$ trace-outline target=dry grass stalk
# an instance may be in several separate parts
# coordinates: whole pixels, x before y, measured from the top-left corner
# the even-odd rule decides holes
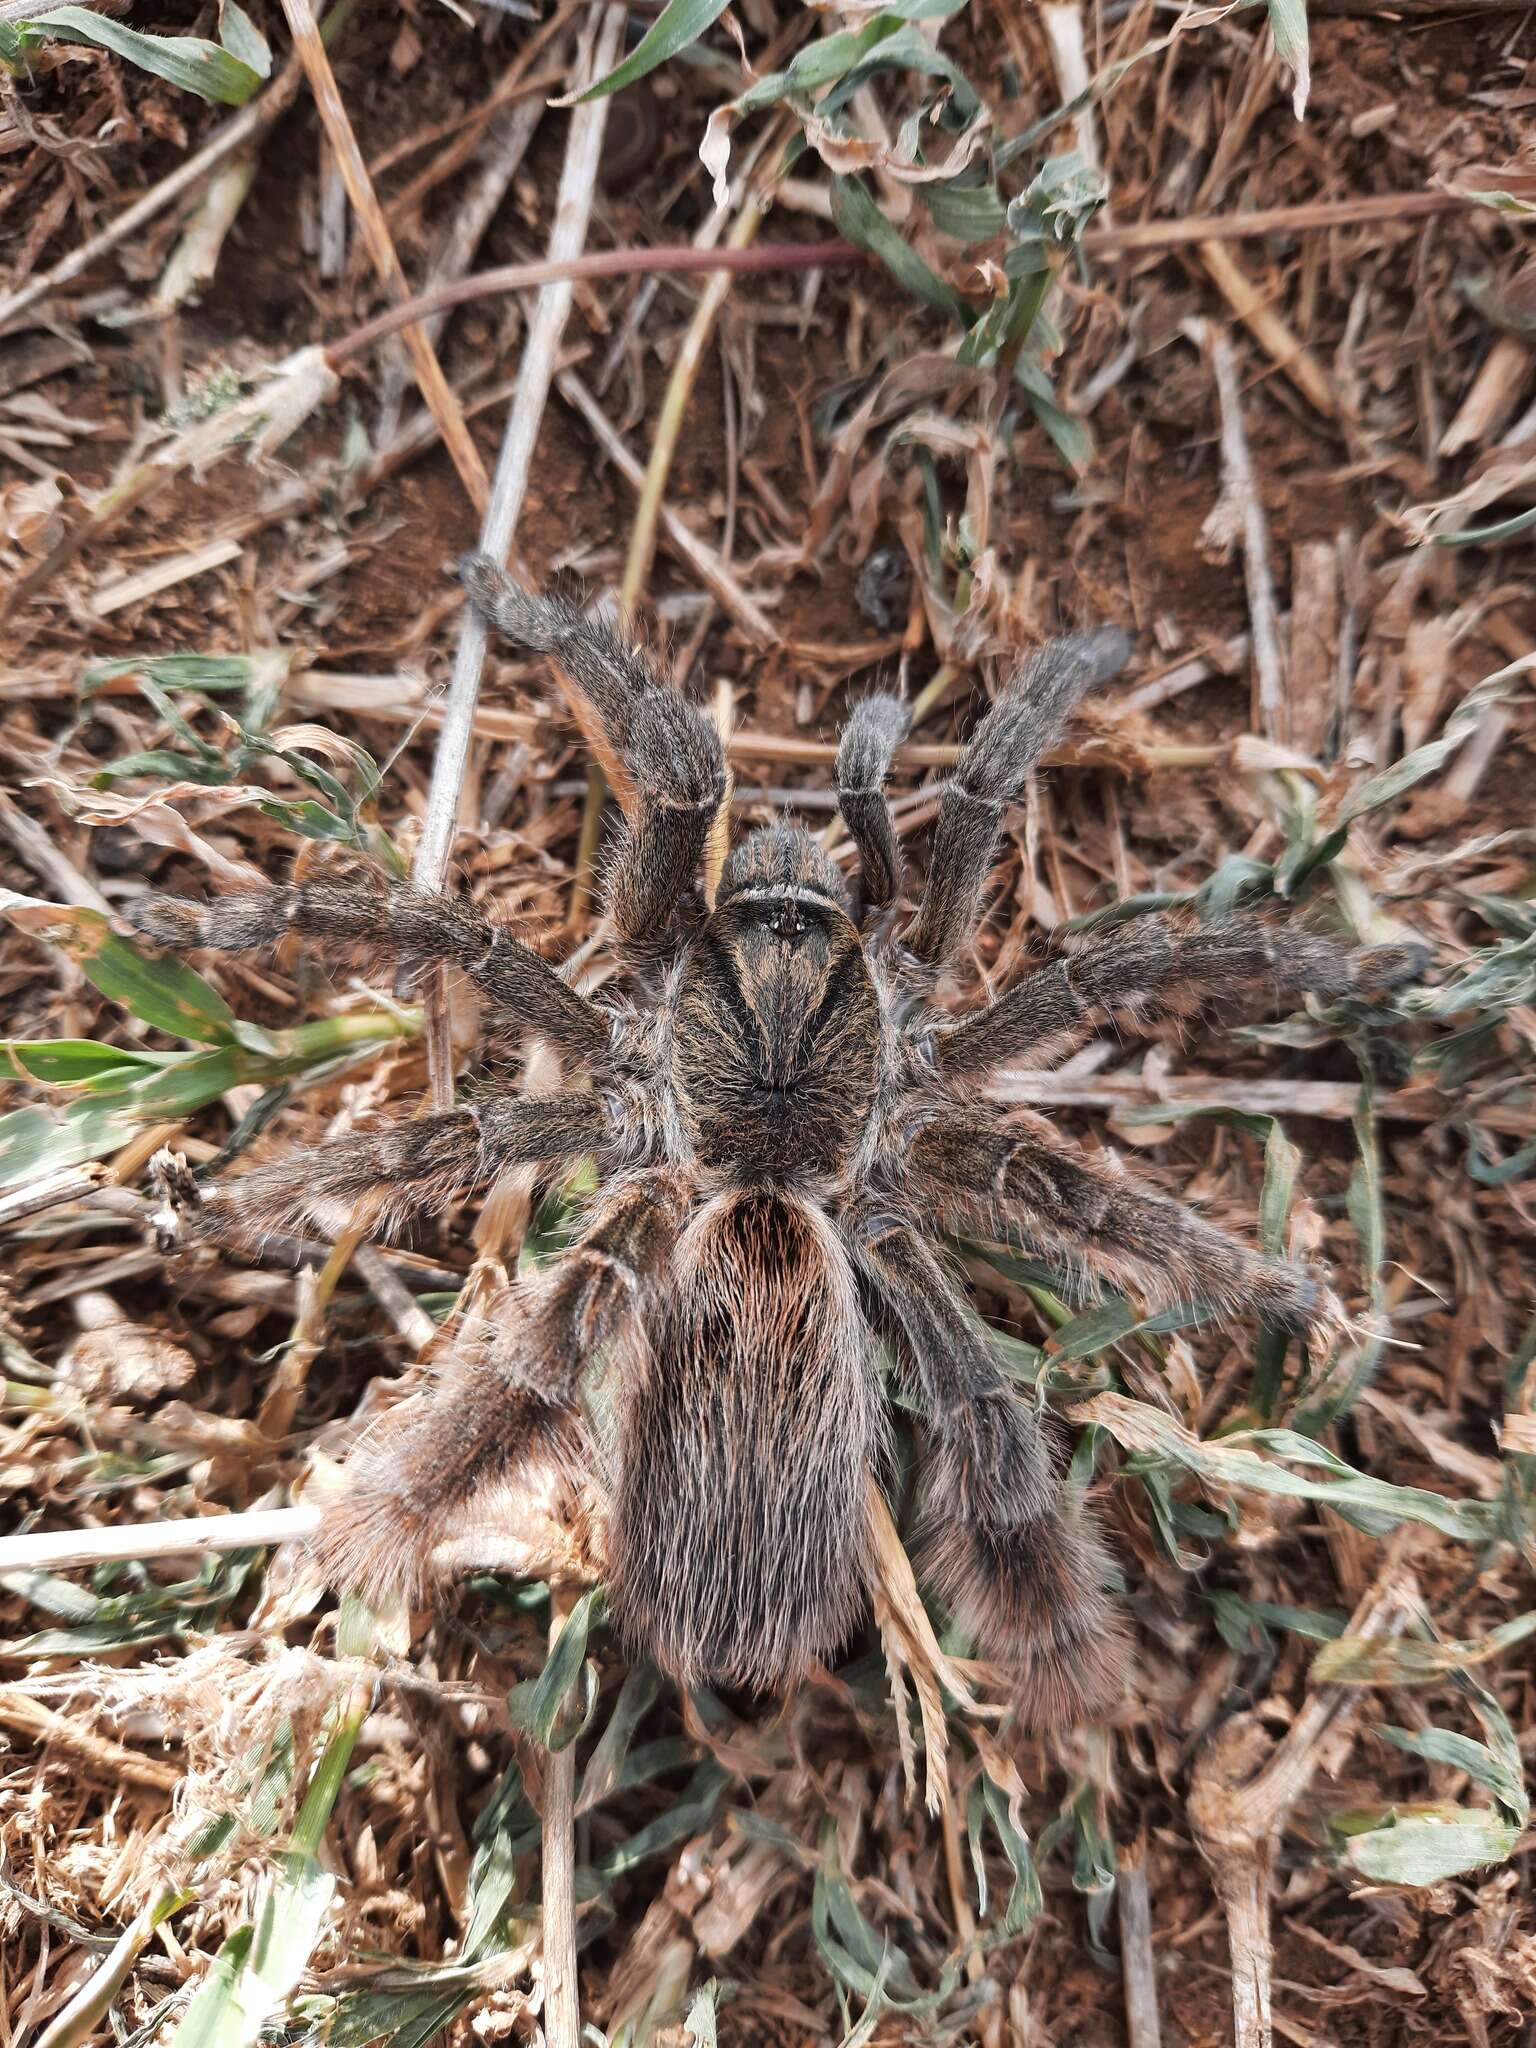
[[[1528,336],[1501,334],[1497,336],[1460,408],[1441,436],[1437,452],[1445,459],[1494,437],[1510,420],[1529,382],[1536,359]]]
[[[1321,365],[1270,304],[1268,298],[1256,288],[1222,242],[1212,241],[1200,244],[1199,256],[1227,303],[1277,365],[1319,412],[1332,419],[1339,410],[1331,383]]]
[[[1360,1086],[1355,1082],[1247,1080],[1209,1073],[1137,1075],[1113,1074],[1089,1080],[1066,1072],[999,1070],[988,1090],[999,1101],[1047,1106],[1109,1109],[1169,1106],[1187,1112],[1198,1106],[1214,1111],[1224,1106],[1251,1114],[1347,1120],[1359,1112]],[[1435,1087],[1423,1085],[1384,1093],[1375,1098],[1375,1112],[1382,1120],[1412,1124],[1438,1123],[1447,1115],[1447,1101]],[[1518,1134],[1527,1128],[1528,1114],[1522,1105],[1490,1099],[1475,1105],[1474,1122],[1492,1132]]]
[[[975,1711],[979,1705],[958,1669],[941,1649],[916,1584],[911,1565],[880,1485],[872,1477],[867,1490],[867,1515],[874,1546],[875,1577],[873,1604],[893,1682],[899,1687],[898,1671],[911,1677],[924,1734],[926,1766],[926,1801],[929,1812],[939,1813],[952,1803],[947,1769],[948,1737],[941,1688],[946,1687],[962,1706]],[[912,1790],[912,1758],[904,1742],[902,1756]]]
[[[294,43],[377,275],[396,299],[408,298],[409,288],[315,20],[306,0],[281,0]],[[485,512],[490,486],[458,400],[447,381],[431,341],[423,329],[413,324],[404,333],[424,402],[433,415],[458,474],[477,511]]]
[[[652,566],[668,480],[695,383],[721,309],[734,281],[731,271],[715,269],[709,276],[674,359],[638,497],[618,597],[620,629],[633,632]],[[594,762],[588,770],[588,786],[579,838],[569,917],[570,930],[578,932],[586,921],[605,790],[602,769]],[[755,240],[764,215],[756,189],[743,189],[737,200],[738,212],[725,241],[728,250],[746,250]],[[700,239],[716,225],[712,217]]]
[[[473,164],[473,184],[461,194],[427,273],[425,292],[451,287],[462,278],[502,204],[543,118],[545,81],[527,76],[536,60],[562,35],[569,21],[581,10],[585,0],[564,0],[551,19],[528,38],[507,66],[485,103],[463,127],[456,143],[429,164],[405,190],[393,196],[385,211],[392,222],[409,219],[429,192],[463,163]],[[397,431],[408,366],[394,350],[381,365],[376,438],[388,441]],[[434,346],[448,320],[449,308],[429,314],[422,323]]]
[[[574,1820],[575,1747],[572,1743],[548,1753],[543,1762],[541,1816],[541,1955],[544,1985],[544,2031],[551,2048],[581,2048],[574,1889]],[[550,1644],[553,1648],[574,1603],[569,1594],[556,1587],[551,1594]]]
[[[1147,1844],[1144,1836],[1123,1848],[1117,1858],[1116,1891],[1126,2023],[1129,2048],[1161,2048],[1162,2036],[1147,1869]]]
[[[1477,203],[1469,194],[1430,189],[1247,210],[1221,215],[1196,215],[1110,227],[1090,227],[1083,240],[1091,256],[1107,259],[1220,242],[1261,238],[1280,233],[1323,232],[1351,225],[1397,225],[1463,211]]]
[[[179,1767],[145,1756],[111,1740],[60,1713],[14,1686],[0,1686],[0,1724],[70,1755],[82,1767],[104,1776],[109,1781],[136,1785],[166,1796],[176,1791],[183,1778]]]
[[[778,630],[762,607],[733,574],[718,554],[697,536],[664,501],[657,512],[661,539],[758,648],[771,648],[779,639]],[[575,370],[563,370],[555,380],[561,396],[583,418],[620,476],[637,492],[644,487],[645,473]]]
[[[1255,1715],[1236,1716],[1200,1753],[1193,1772],[1188,1810],[1196,1841],[1210,1868],[1217,1894],[1227,1918],[1231,1951],[1234,2048],[1272,2048],[1275,2027],[1272,2007],[1273,1951],[1270,1932],[1269,1887],[1274,1857],[1285,1822],[1329,1754],[1338,1758],[1366,1697],[1360,1689],[1326,1685],[1310,1693],[1285,1736],[1275,1745]],[[1384,1563],[1350,1618],[1348,1635],[1375,1638],[1400,1634],[1421,1606],[1409,1565],[1413,1534],[1402,1530],[1392,1540]]]
[[[1268,524],[1243,422],[1236,358],[1229,336],[1213,325],[1206,336],[1217,388],[1221,420],[1222,494],[1202,530],[1202,544],[1226,558],[1236,542],[1241,545],[1252,638],[1256,715],[1264,737],[1285,745],[1290,737],[1283,662],[1278,638],[1278,612],[1270,554]]]
[[[561,280],[544,286],[530,320],[493,486],[481,528],[480,549],[498,562],[509,565],[535,448],[572,300],[572,284]],[[432,783],[412,873],[419,888],[440,889],[446,878],[470,748],[487,644],[486,627],[472,607],[464,607],[435,759]],[[573,109],[549,242],[549,260],[560,263],[579,255],[586,239],[607,117],[608,99],[598,98]],[[452,1101],[452,1059],[443,976],[433,974],[426,989],[428,1050],[433,1107],[446,1108]],[[603,75],[615,62],[624,24],[621,8],[594,8],[591,53],[576,74],[584,83]]]

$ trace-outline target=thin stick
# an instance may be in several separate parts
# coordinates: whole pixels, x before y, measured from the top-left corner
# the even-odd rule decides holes
[[[270,1547],[307,1537],[320,1527],[320,1509],[306,1506],[145,1524],[120,1524],[94,1529],[34,1533],[0,1539],[0,1572],[65,1570],[111,1562],[140,1561],[166,1557],[222,1554],[241,1549]]]
[[[36,2039],[35,2048],[76,2048],[100,2027],[143,1951],[147,1948],[157,1929],[182,1901],[182,1894],[167,1886],[141,1908],[104,1959]]]
[[[397,301],[409,297],[409,288],[308,1],[281,0],[294,43],[375,270]],[[476,509],[484,513],[490,488],[458,401],[446,379],[430,339],[419,325],[412,325],[404,334],[424,402],[438,423],[446,449]]]
[[[573,295],[572,282],[564,278],[544,285],[531,317],[495,477],[481,527],[480,548],[499,563],[509,564],[538,436]],[[463,781],[473,736],[487,643],[485,624],[472,606],[461,613],[459,637],[412,878],[420,889],[440,889],[446,880]],[[588,229],[609,101],[601,97],[573,108],[549,245],[549,261],[563,264],[581,253]],[[431,977],[426,990],[426,1033],[432,1106],[451,1107],[453,1078],[445,992],[440,971]],[[594,54],[579,70],[584,83],[601,76],[615,64],[626,18],[622,7],[608,6],[601,12]]]
[[[658,524],[679,438],[699,369],[733,278],[728,270],[714,270],[702,292],[672,366],[638,499],[618,597],[620,631],[633,632],[654,557]],[[585,922],[606,786],[601,768],[594,762],[589,769],[587,793],[581,822],[568,923],[571,932],[579,931]],[[738,213],[727,238],[727,248],[743,250],[755,240],[764,214],[745,190],[738,200]],[[717,231],[718,213],[699,238]]]
[[[663,503],[659,509],[660,536],[703,586],[754,643],[765,648],[777,645],[780,635],[768,616],[732,575],[721,557],[696,535],[676,513]],[[638,491],[644,486],[645,473],[576,371],[561,371],[555,382],[560,395],[586,422],[603,451],[623,479]]]
[[[436,286],[378,316],[337,340],[327,352],[332,365],[344,362],[405,325],[472,302],[556,282],[653,274],[775,272],[861,267],[870,261],[865,251],[845,242],[829,241],[817,243],[778,244],[756,248],[714,249],[687,245],[590,251],[566,258],[549,258],[493,268]]]
[[[1317,411],[1329,418],[1336,418],[1339,408],[1331,385],[1321,364],[1257,288],[1221,242],[1213,241],[1200,245],[1199,256],[1224,299],[1280,369]]]
[[[659,417],[634,522],[620,590],[620,614],[626,628],[631,625],[646,588],[655,550],[657,521],[694,385],[716,321],[734,280],[730,271],[717,268],[709,277],[675,358]],[[725,244],[728,250],[745,250],[756,238],[764,216],[752,193],[744,195]]]
[[[429,189],[467,157],[472,159],[475,176],[458,195],[454,210],[428,271],[425,290],[449,287],[464,277],[524,158],[545,112],[542,91],[526,101],[521,96],[539,89],[541,82],[525,75],[554,37],[563,36],[570,17],[584,0],[564,0],[551,21],[528,38],[456,146],[427,166],[418,179],[390,202],[387,215],[394,222],[406,217]],[[409,369],[393,350],[382,365],[375,438],[389,440],[397,427]],[[422,324],[435,344],[450,314],[447,309],[429,315]]]
[[[1326,1684],[1309,1693],[1285,1735],[1274,1746],[1257,1715],[1238,1716],[1204,1747],[1194,1765],[1188,1811],[1197,1844],[1210,1867],[1215,1891],[1226,1915],[1231,1952],[1234,2048],[1273,2048],[1272,1997],[1273,1953],[1270,1929],[1269,1887],[1277,1839],[1287,1817],[1323,1762],[1324,1744],[1337,1757],[1339,1741],[1351,1731],[1365,1701],[1358,1689]],[[1407,1562],[1416,1533],[1405,1529],[1393,1536],[1383,1567],[1350,1618],[1349,1634],[1374,1637],[1400,1635],[1420,1603]]]
[[[829,766],[836,762],[836,743],[742,729],[733,734],[727,752],[732,761],[759,760],[801,766]],[[1227,758],[1229,750],[1220,744],[1187,744],[1150,745],[1138,751],[1137,767],[1157,768],[1213,766]],[[956,743],[906,742],[895,750],[892,767],[901,770],[953,767],[964,750]],[[1045,759],[1049,765],[1108,765],[1102,751],[1067,743],[1052,749]]]
[[[1240,533],[1254,659],[1256,708],[1263,736],[1282,745],[1290,738],[1284,669],[1279,647],[1277,603],[1270,560],[1268,526],[1244,428],[1235,353],[1228,335],[1212,323],[1206,334],[1219,398],[1223,476],[1221,497],[1202,535],[1227,548]]]
[[[545,1762],[542,1807],[541,1878],[541,1927],[544,1980],[544,2033],[550,2048],[581,2048],[574,1895],[574,1799],[575,1743],[570,1741],[563,1749],[550,1751]],[[560,1634],[573,1604],[569,1591],[552,1588],[550,1635],[551,1648]]]
[[[257,1427],[264,1436],[275,1439],[285,1436],[290,1428],[313,1365],[323,1346],[327,1308],[353,1257],[366,1238],[371,1215],[362,1212],[362,1204],[338,1236],[319,1274],[303,1273],[299,1283],[299,1312],[287,1347],[269,1383],[257,1417]]]
[[[1161,2048],[1161,2032],[1152,1935],[1152,1921],[1146,1865],[1146,1844],[1144,1836],[1121,1851],[1117,1863],[1117,1897],[1126,2024],[1130,2048]]]
[[[1087,1107],[1112,1111],[1125,1108],[1238,1109],[1257,1114],[1348,1120],[1360,1111],[1360,1088],[1356,1082],[1239,1080],[1199,1073],[1158,1077],[1154,1082],[1137,1075],[1111,1075],[1086,1081],[1047,1071],[1005,1070],[994,1075],[987,1091],[998,1102],[1057,1107]],[[1373,1102],[1377,1115],[1386,1120],[1422,1124],[1438,1122],[1450,1112],[1451,1102],[1434,1087],[1415,1087],[1382,1094]],[[1515,1135],[1529,1134],[1532,1110],[1524,1100],[1507,1103],[1457,1104],[1457,1113],[1487,1130]]]
[[[1380,224],[1394,225],[1464,210],[1478,203],[1470,194],[1423,190],[1334,201],[1324,201],[1220,215],[1200,215],[1088,230],[1082,241],[1090,257],[1115,258],[1215,241],[1242,240],[1283,232],[1324,231],[1351,225]]]

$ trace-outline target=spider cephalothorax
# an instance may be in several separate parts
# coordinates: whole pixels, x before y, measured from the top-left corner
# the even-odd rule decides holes
[[[319,1547],[332,1581],[373,1591],[422,1584],[435,1547],[495,1521],[535,1456],[600,1471],[609,1501],[611,1602],[629,1639],[680,1677],[780,1688],[847,1637],[862,1612],[871,1571],[866,1489],[886,1468],[887,1415],[876,1337],[885,1338],[923,1433],[926,1576],[984,1653],[1015,1668],[1023,1711],[1040,1720],[1104,1711],[1120,1697],[1124,1630],[1104,1592],[1105,1558],[1079,1503],[1067,1498],[1034,1404],[1015,1388],[934,1240],[952,1232],[1021,1239],[1086,1287],[1105,1280],[1156,1303],[1184,1296],[1288,1326],[1337,1313],[1318,1277],[1261,1255],[1023,1113],[1003,1114],[981,1092],[990,1070],[1059,1058],[1106,1018],[1143,1023],[1254,990],[1336,996],[1388,986],[1412,969],[1411,948],[1358,949],[1296,921],[1148,916],[1055,957],[987,1007],[953,1018],[931,1002],[936,974],[974,937],[1002,813],[1085,691],[1120,668],[1129,648],[1114,629],[1064,638],[1025,661],[984,716],[942,798],[925,890],[911,919],[899,915],[901,867],[882,784],[908,721],[892,697],[856,706],[838,749],[839,805],[861,861],[856,892],[813,838],[798,830],[755,831],[720,863],[727,778],[714,728],[609,631],[563,600],[530,598],[481,557],[464,566],[471,598],[509,640],[546,653],[625,813],[604,896],[612,940],[638,980],[630,1007],[601,1007],[463,897],[429,897],[400,884],[323,882],[200,905],[148,895],[134,912],[140,929],[167,944],[254,948],[291,932],[458,965],[498,1013],[590,1074],[591,1086],[546,1098],[501,1094],[265,1164],[209,1191],[209,1227],[236,1237],[309,1218],[331,1227],[446,1208],[516,1165],[597,1156],[601,1184],[574,1249],[507,1302],[495,1339],[393,1412],[354,1454]]]

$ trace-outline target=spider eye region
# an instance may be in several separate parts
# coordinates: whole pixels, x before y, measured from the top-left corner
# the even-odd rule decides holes
[[[767,914],[765,921],[768,930],[778,939],[792,941],[802,937],[810,928],[810,921],[792,898],[782,898],[775,904],[765,907]]]

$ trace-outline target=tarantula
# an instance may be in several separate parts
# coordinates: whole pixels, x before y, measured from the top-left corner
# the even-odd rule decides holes
[[[461,567],[482,616],[512,643],[546,656],[624,814],[603,897],[612,937],[640,990],[632,1004],[598,1004],[467,899],[388,882],[322,881],[202,904],[148,894],[131,913],[141,932],[172,947],[261,948],[290,933],[459,967],[498,1015],[551,1044],[592,1083],[544,1098],[502,1093],[285,1157],[212,1186],[207,1228],[238,1238],[309,1219],[334,1231],[360,1212],[376,1227],[447,1207],[516,1165],[598,1157],[602,1182],[574,1249],[508,1300],[498,1334],[392,1413],[356,1451],[317,1543],[331,1583],[371,1592],[424,1586],[435,1546],[494,1520],[534,1458],[604,1477],[611,1601],[626,1640],[680,1678],[779,1690],[848,1637],[861,1615],[872,1567],[865,1487],[887,1466],[889,1426],[875,1343],[884,1337],[924,1438],[922,1573],[984,1654],[1013,1666],[1022,1714],[1037,1722],[1101,1713],[1121,1697],[1126,1642],[1097,1533],[1065,1487],[1035,1404],[1016,1390],[935,1240],[943,1231],[1019,1239],[1085,1284],[1103,1279],[1156,1303],[1184,1297],[1294,1328],[1337,1312],[1320,1278],[1256,1251],[1055,1132],[1040,1116],[991,1107],[981,1085],[1004,1062],[1056,1060],[1107,1019],[1144,1024],[1257,988],[1334,997],[1386,987],[1413,971],[1409,947],[1358,949],[1299,922],[1149,915],[1054,958],[988,1005],[956,1018],[934,1004],[934,981],[976,935],[1002,814],[1085,692],[1123,666],[1130,642],[1114,628],[1065,637],[1024,661],[981,720],[942,796],[926,885],[914,916],[900,914],[901,858],[882,788],[908,714],[891,695],[855,706],[837,751],[838,804],[861,865],[856,887],[805,830],[758,829],[726,855],[727,769],[714,727],[611,631],[562,598],[528,596],[482,556]]]

